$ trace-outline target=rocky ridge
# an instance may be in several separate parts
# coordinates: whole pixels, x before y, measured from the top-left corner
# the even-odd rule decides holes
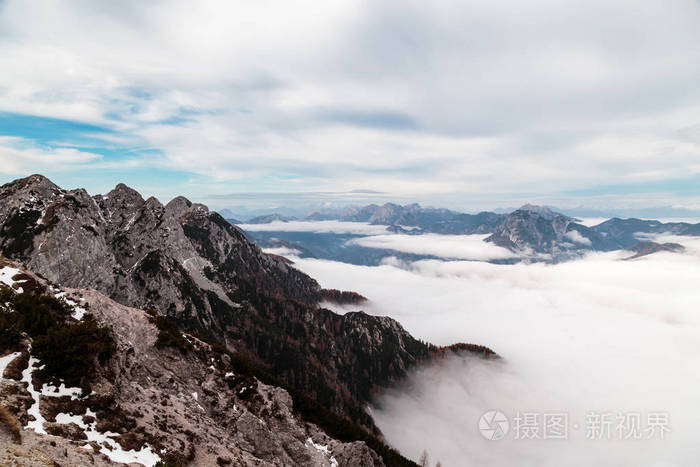
[[[42,362],[30,355],[32,340],[27,336],[14,348],[0,350],[0,403],[23,428],[18,439],[13,439],[5,424],[0,424],[0,465],[119,465],[130,462],[151,466],[160,460],[169,465],[293,465],[334,466],[353,465],[380,466],[384,464],[379,456],[362,441],[340,442],[328,436],[317,426],[304,420],[295,408],[290,394],[282,388],[267,384],[237,368],[230,355],[186,333],[181,335],[191,349],[185,352],[175,346],[159,344],[161,337],[152,316],[143,311],[121,305],[93,290],[62,289],[24,270],[18,264],[3,262],[0,268],[14,272],[12,287],[16,292],[22,287],[60,298],[82,312],[68,319],[72,324],[91,319],[109,328],[115,343],[114,355],[103,365],[96,365],[90,376],[90,392],[68,385],[37,370]],[[3,281],[0,288],[7,288],[10,281]]]
[[[29,269],[63,286],[95,290],[123,305],[140,309],[149,309],[175,320],[183,329],[245,355],[286,383],[305,392],[322,405],[378,434],[365,406],[377,391],[400,381],[413,366],[438,354],[439,349],[414,339],[395,321],[358,312],[338,315],[317,305],[322,300],[358,300],[357,296],[322,290],[316,281],[295,269],[281,258],[265,254],[239,230],[205,207],[178,196],[164,206],[154,198],[144,200],[137,192],[122,184],[105,195],[90,196],[85,190],[63,190],[41,175],[35,175],[0,186],[0,253],[26,264]]]
[[[604,236],[607,240],[616,244],[618,248],[626,249],[635,246],[640,240],[640,236],[666,234],[682,236],[700,236],[700,224],[694,224],[683,222],[672,222],[666,223],[655,220],[645,220],[632,218],[628,219],[612,218],[592,228]]]
[[[659,243],[651,241],[642,241],[627,250],[635,254],[622,259],[626,260],[630,260],[661,252],[680,253],[685,251],[685,247],[677,243]]]

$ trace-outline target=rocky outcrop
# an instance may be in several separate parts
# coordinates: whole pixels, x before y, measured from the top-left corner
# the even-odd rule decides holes
[[[618,248],[626,249],[635,246],[640,240],[639,235],[650,234],[655,235],[659,234],[684,235],[695,236],[700,235],[700,224],[695,224],[680,222],[665,223],[655,220],[645,220],[632,218],[628,219],[612,218],[592,228],[604,236],[607,240],[616,244]]]
[[[362,441],[342,442],[328,436],[321,428],[305,420],[295,407],[291,395],[282,388],[267,384],[238,369],[228,354],[188,334],[180,334],[191,350],[184,352],[175,346],[159,345],[159,329],[147,312],[121,305],[93,290],[71,289],[59,290],[36,276],[25,274],[21,283],[39,283],[48,294],[61,296],[85,310],[78,321],[90,318],[109,329],[116,349],[105,365],[97,365],[90,377],[90,392],[60,384],[61,390],[52,390],[61,382],[37,371],[42,362],[28,359],[31,339],[25,339],[22,348],[5,358],[13,369],[0,373],[0,402],[25,429],[21,431],[21,445],[0,425],[0,464],[5,465],[117,465],[131,461],[151,466],[160,459],[168,465],[236,465],[277,466],[288,465],[331,466],[383,466],[381,458]],[[0,348],[0,358],[8,353]]]
[[[392,203],[381,205],[372,204],[358,208],[351,207],[338,212],[330,211],[315,212],[305,219],[310,220],[337,220],[353,222],[366,222],[377,225],[393,225],[414,226],[428,229],[434,224],[444,221],[453,219],[458,213],[453,212],[446,209],[425,208],[416,203],[403,206]]]
[[[274,222],[287,222],[297,220],[297,218],[292,216],[285,216],[278,214],[271,214],[269,215],[258,216],[249,220],[247,223],[254,224],[268,224]],[[231,222],[231,223],[235,224],[237,222]],[[227,219],[230,222],[231,220]]]
[[[485,240],[517,252],[533,255],[548,255],[549,259],[558,260],[568,259],[586,251],[609,251],[615,249],[615,245],[597,232],[576,222],[572,219],[566,216],[554,213],[549,210],[537,209],[527,204],[525,209],[519,209],[507,215],[490,236]]]
[[[340,315],[318,308],[317,303],[326,297],[318,283],[277,257],[266,254],[247,240],[243,233],[206,207],[179,197],[164,205],[154,198],[144,200],[139,193],[122,184],[105,195],[90,196],[85,190],[62,190],[43,176],[35,175],[0,186],[0,253],[23,262],[33,271],[58,284],[97,291],[124,305],[141,309],[150,309],[173,318],[186,329],[247,355],[288,383],[310,394],[320,403],[376,432],[371,419],[364,409],[375,391],[402,379],[408,369],[431,355],[431,347],[414,339],[395,321],[359,313]]]
[[[676,243],[665,243],[661,244],[653,241],[642,241],[627,250],[635,254],[622,259],[626,260],[630,260],[638,258],[660,252],[680,253],[686,250],[683,245]]]

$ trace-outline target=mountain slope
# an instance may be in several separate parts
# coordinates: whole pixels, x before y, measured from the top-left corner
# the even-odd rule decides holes
[[[546,210],[536,209],[532,206],[526,205],[524,209],[520,209],[508,214],[496,228],[493,234],[485,240],[514,251],[530,253],[551,255],[552,259],[557,260],[566,259],[583,251],[608,251],[616,249],[616,245],[594,230],[575,222],[569,217]]]
[[[628,219],[612,218],[592,228],[604,236],[608,241],[613,242],[620,248],[628,248],[635,245],[640,239],[638,234],[661,234],[684,235],[700,235],[700,224],[694,224],[678,222],[679,223],[665,223],[655,220],[644,220],[632,218]]]
[[[648,241],[642,241],[627,249],[634,254],[623,259],[630,260],[650,255],[656,253],[661,252],[680,253],[685,251],[685,246],[675,243],[665,243],[661,244],[656,242]]]
[[[88,465],[115,465],[119,462],[136,462],[151,466],[160,459],[170,465],[353,465],[382,466],[382,460],[362,441],[342,442],[331,438],[299,411],[299,402],[283,389],[255,377],[231,355],[190,335],[184,334],[143,311],[120,305],[93,290],[59,289],[13,264],[0,264],[0,271],[10,271],[17,293],[8,295],[7,285],[0,284],[3,301],[10,308],[2,310],[3,315],[37,316],[52,324],[45,332],[25,323],[27,334],[2,342],[9,347],[0,349],[0,404],[23,429],[14,440],[5,437],[5,429],[0,422],[0,465]],[[69,350],[77,344],[75,336],[65,349],[51,355],[36,354],[44,339],[40,334],[55,335],[93,322],[107,329],[113,345],[110,356],[102,362],[83,369],[79,384],[90,389],[82,389],[52,370],[76,364]],[[25,296],[31,292],[45,294],[40,300]],[[73,304],[66,312],[71,314],[60,315],[66,303]]]
[[[371,417],[363,410],[376,390],[401,380],[409,369],[422,360],[430,358],[436,349],[416,340],[393,320],[356,313],[341,316],[317,307],[319,299],[343,296],[322,290],[314,280],[286,264],[282,259],[265,254],[219,215],[179,197],[164,206],[154,198],[145,199],[123,184],[106,195],[89,196],[85,190],[62,190],[44,177],[36,175],[0,186],[0,253],[23,262],[32,270],[61,285],[94,289],[122,304],[141,309],[153,308],[159,313],[173,318],[187,329],[222,343],[231,350],[243,352],[287,382],[307,392],[323,405],[375,431]]]

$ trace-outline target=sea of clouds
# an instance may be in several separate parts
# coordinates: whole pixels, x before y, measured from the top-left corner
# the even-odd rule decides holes
[[[263,224],[240,224],[236,225],[243,230],[254,232],[302,232],[325,233],[347,234],[368,235],[379,235],[387,232],[387,225],[376,225],[367,223],[355,222],[348,222],[333,220],[325,221],[275,221]]]
[[[369,267],[290,256],[298,268],[318,279],[322,286],[357,291],[371,300],[360,308],[369,313],[392,316],[416,337],[441,345],[464,341],[489,346],[504,358],[494,362],[472,357],[454,357],[414,371],[405,385],[384,393],[370,409],[389,443],[414,460],[426,449],[433,463],[440,459],[443,466],[679,466],[694,465],[700,457],[697,433],[700,428],[700,370],[700,238],[664,237],[659,241],[676,241],[687,246],[686,254],[660,253],[629,261],[622,260],[629,252],[595,253],[575,261],[558,264],[528,264],[500,265],[477,261],[426,260],[406,263],[389,257],[381,266]],[[499,410],[508,417],[512,429],[517,413],[539,413],[539,432],[544,414],[568,414],[568,440],[517,440],[513,429],[500,441],[486,440],[477,429],[480,416],[488,410]],[[614,431],[618,414],[642,417],[643,429],[649,413],[667,414],[669,430],[663,438],[618,440]],[[433,242],[437,239],[420,235],[407,242],[398,235],[396,239],[368,239],[404,251],[417,249],[421,241]],[[588,440],[588,425],[596,414],[611,419],[611,435]],[[446,249],[452,238],[436,246],[424,245],[425,251],[438,249],[441,257],[459,258],[461,246],[455,243],[453,252]],[[354,308],[335,307],[335,311],[346,312]],[[493,247],[484,243],[484,252]]]
[[[372,235],[351,240],[351,243],[371,248],[386,249],[421,255],[435,256],[450,259],[481,260],[493,260],[515,258],[515,254],[506,249],[483,240],[490,235],[448,235],[430,234],[414,235],[392,234]]]

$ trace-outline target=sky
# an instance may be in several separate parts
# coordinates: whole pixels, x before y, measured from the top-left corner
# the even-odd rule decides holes
[[[121,181],[163,201],[181,194],[216,208],[338,205],[389,201],[414,202],[471,211],[533,203],[594,209],[640,209],[648,206],[700,211],[700,4],[697,0],[485,1],[476,0],[396,1],[187,1],[0,0],[0,183],[39,171],[66,188],[86,187],[91,193],[106,192]]]
[[[475,260],[491,255],[493,247],[482,242],[474,243],[469,250],[446,235],[421,245],[439,258],[409,262],[389,258],[380,266],[362,266],[295,256],[293,251],[281,252],[294,261],[295,267],[317,278],[323,287],[357,291],[370,300],[360,305],[331,307],[339,313],[361,309],[367,313],[395,317],[414,337],[443,346],[463,342],[486,345],[503,358],[489,361],[467,356],[438,360],[414,370],[399,386],[382,392],[372,405],[373,418],[391,445],[415,461],[426,449],[433,465],[439,460],[445,466],[490,466],[558,467],[621,466],[679,467],[696,464],[700,451],[696,436],[700,415],[697,399],[700,358],[700,292],[696,286],[700,276],[700,238],[663,235],[655,241],[685,244],[686,253],[658,253],[633,260],[622,261],[630,252],[593,253],[575,261],[553,264],[492,264]],[[480,416],[492,410],[501,411],[509,421],[509,433],[501,440],[485,439],[478,430]],[[566,414],[568,431],[565,439],[544,439],[544,416]],[[537,414],[532,426],[540,439],[517,439],[515,418],[520,414]],[[647,432],[654,413],[667,418],[665,437]],[[398,236],[390,248],[414,253],[421,243]],[[619,423],[639,416],[639,438],[619,439],[634,432]],[[603,431],[596,435],[590,434],[598,414]]]

